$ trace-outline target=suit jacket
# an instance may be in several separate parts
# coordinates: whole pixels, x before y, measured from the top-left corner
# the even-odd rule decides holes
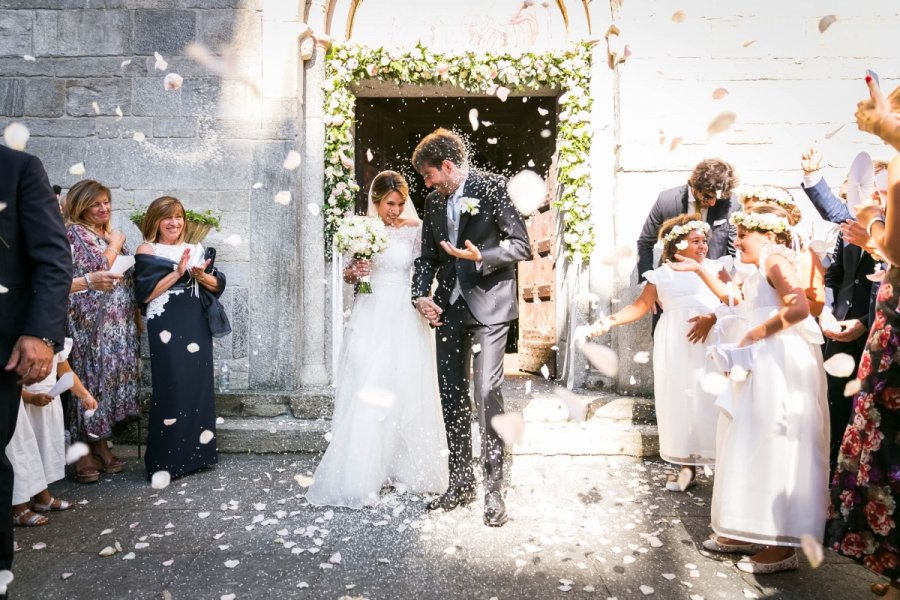
[[[865,276],[875,272],[876,262],[869,254],[857,246],[845,243],[841,234],[834,252],[834,262],[826,271],[825,284],[834,291],[834,303],[833,312],[837,320],[858,319],[868,327],[874,315],[877,292],[880,284],[871,282]],[[804,191],[822,218],[833,223],[840,223],[853,218],[845,203],[833,193],[823,178],[813,186],[802,185]],[[867,337],[863,336],[856,341],[863,347]]]
[[[684,184],[664,191],[660,193],[646,220],[637,243],[639,280],[643,280],[643,273],[652,270],[657,266],[653,264],[653,248],[657,241],[659,230],[664,221],[693,210],[689,203],[688,185]],[[706,221],[711,227],[708,243],[708,258],[715,259],[727,255],[734,255],[734,245],[735,229],[729,222],[730,215],[741,208],[734,195],[727,201],[721,199],[708,209]]]
[[[9,289],[7,293],[0,293],[0,365],[6,363],[18,338],[25,335],[52,339],[60,349],[64,339],[69,293],[72,281],[72,256],[58,204],[40,160],[31,155],[0,146],[0,202],[6,205],[0,211],[0,284]]]
[[[479,199],[478,214],[461,213],[456,246],[463,249],[467,239],[478,247],[482,255],[480,268],[472,261],[455,259],[440,248],[440,241],[449,241],[447,222],[447,199],[434,190],[426,197],[423,223],[421,255],[415,262],[412,290],[413,299],[429,295],[433,280],[437,277],[439,284],[433,299],[446,312],[458,276],[462,295],[474,317],[483,324],[490,325],[511,321],[518,317],[517,307],[516,264],[533,256],[524,220],[511,202],[506,188],[507,178],[497,175],[471,170],[467,177],[462,197]]]

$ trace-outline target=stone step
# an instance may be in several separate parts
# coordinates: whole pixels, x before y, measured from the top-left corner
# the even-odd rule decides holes
[[[289,417],[297,419],[315,419],[330,418],[333,404],[333,389],[328,387],[313,387],[289,392],[269,392],[241,391],[217,392],[216,397],[216,413],[224,417],[266,418],[277,417]]]
[[[541,455],[545,456],[560,455],[595,456],[600,455],[621,455],[637,457],[656,456],[659,451],[658,431],[655,425],[641,425],[592,419],[582,423],[571,423],[526,422],[522,443],[513,447],[513,455]]]
[[[330,431],[331,421],[322,419],[296,419],[291,417],[279,418],[248,418],[226,419],[216,427],[218,451],[226,453],[276,453],[293,452],[316,453],[324,452],[328,444],[324,434]]]

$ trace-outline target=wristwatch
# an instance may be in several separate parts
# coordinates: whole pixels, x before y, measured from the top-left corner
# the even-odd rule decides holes
[[[55,348],[55,343],[54,341],[50,339],[45,337],[40,337],[41,341],[45,343],[46,345],[52,349]]]

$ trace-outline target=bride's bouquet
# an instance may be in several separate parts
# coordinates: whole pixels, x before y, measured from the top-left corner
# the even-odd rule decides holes
[[[389,242],[389,237],[383,222],[380,218],[355,215],[351,215],[343,219],[335,235],[335,240],[338,251],[344,254],[350,254],[354,259],[369,260],[386,248]],[[365,276],[360,280],[358,292],[362,294],[372,293],[372,289],[369,276]]]

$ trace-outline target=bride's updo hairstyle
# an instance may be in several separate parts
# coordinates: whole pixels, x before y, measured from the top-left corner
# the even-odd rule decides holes
[[[407,182],[403,175],[394,171],[387,170],[379,173],[373,180],[370,187],[370,196],[373,204],[377,206],[387,195],[394,191],[398,192],[402,197],[408,200],[409,194],[409,187]]]
[[[141,232],[145,240],[148,242],[154,243],[158,241],[160,223],[163,219],[178,215],[185,216],[185,210],[182,204],[177,198],[170,196],[163,196],[156,199],[150,204],[145,213],[141,225]],[[180,243],[184,241],[186,228],[183,228],[179,237],[176,243]]]
[[[692,214],[683,214],[667,220],[662,224],[659,231],[658,238],[663,247],[660,262],[661,265],[667,262],[675,262],[674,257],[678,249],[678,244],[685,240],[692,231],[696,230],[708,237],[710,230],[709,225],[704,222],[697,219],[696,215]]]

